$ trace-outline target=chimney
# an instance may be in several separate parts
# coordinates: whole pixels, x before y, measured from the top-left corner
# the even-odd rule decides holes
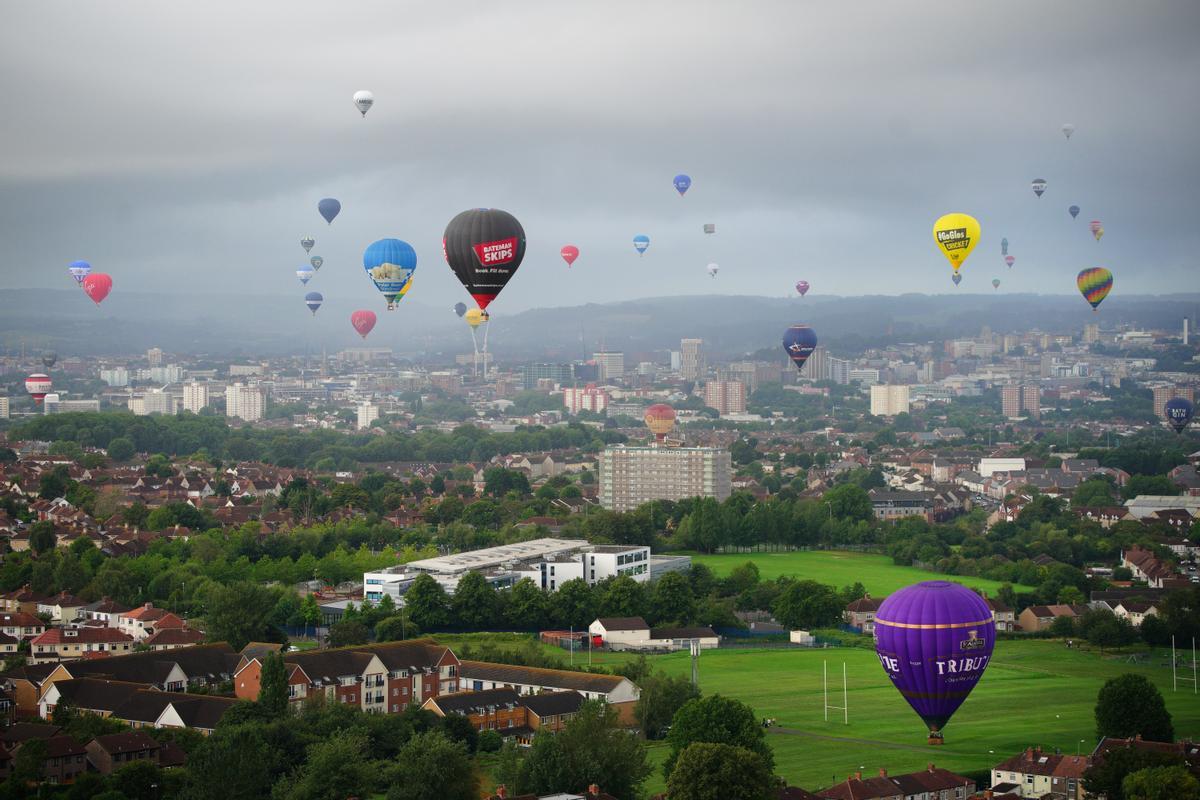
[[[887,770],[884,768],[879,768],[878,773],[878,777],[885,778],[887,777]]]
[[[505,800],[507,796],[507,789],[505,785],[498,785],[495,791],[495,796],[501,800]]]

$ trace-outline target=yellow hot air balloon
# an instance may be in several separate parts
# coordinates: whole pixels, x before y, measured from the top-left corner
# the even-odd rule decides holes
[[[939,250],[947,258],[956,273],[978,243],[980,236],[980,226],[977,220],[969,215],[961,213],[951,213],[938,218],[933,227],[933,234]]]
[[[464,319],[471,328],[477,328],[485,319],[484,312],[477,308],[472,308],[465,313]]]

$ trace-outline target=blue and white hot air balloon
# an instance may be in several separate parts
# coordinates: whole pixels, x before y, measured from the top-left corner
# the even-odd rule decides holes
[[[640,256],[647,250],[650,245],[650,240],[648,236],[644,235],[638,235],[633,238],[633,244]]]
[[[682,197],[688,190],[692,183],[692,179],[687,174],[677,174],[673,180],[673,185],[678,192]]]
[[[323,302],[323,294],[316,292],[310,292],[305,295],[305,303],[314,316]]]

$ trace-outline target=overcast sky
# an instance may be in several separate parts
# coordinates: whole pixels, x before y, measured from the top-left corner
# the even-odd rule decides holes
[[[949,267],[933,245],[930,225],[942,212],[965,211],[980,219],[984,237],[964,268],[962,290],[981,291],[999,276],[1002,291],[1069,292],[1081,267],[1108,266],[1116,275],[1114,292],[1200,291],[1197,223],[1200,3],[1027,1],[995,3],[899,2],[347,2],[38,2],[6,3],[0,42],[0,287],[69,287],[66,264],[81,257],[114,277],[115,287],[202,293],[238,287],[251,294],[321,292],[383,308],[361,267],[361,251],[376,238],[398,237],[413,243],[420,260],[410,298],[435,305],[469,299],[440,256],[445,222],[464,208],[495,205],[517,215],[528,234],[526,261],[492,310],[715,292],[782,296],[802,277],[820,294],[952,292]],[[308,259],[298,243],[313,234],[326,265],[305,290],[293,275]],[[317,200],[339,197],[343,213],[330,228],[317,214]],[[350,100],[357,89],[373,90],[377,103],[363,120]],[[570,271],[557,254],[567,242],[583,252]],[[670,182],[681,171],[695,182],[682,200]],[[1102,219],[1107,235],[1098,245],[1087,230],[1090,219]],[[641,259],[630,241],[643,232],[653,243]],[[1002,264],[1000,237],[1008,237],[1015,267]],[[1050,182],[1040,200],[1029,189],[1035,176]],[[1078,126],[1069,142],[1059,130],[1066,121]]]

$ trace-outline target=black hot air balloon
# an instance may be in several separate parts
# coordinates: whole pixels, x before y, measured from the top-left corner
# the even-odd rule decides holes
[[[482,311],[496,298],[513,276],[523,260],[526,247],[525,233],[517,219],[506,211],[495,209],[472,209],[459,214],[450,221],[444,233],[444,253],[448,263],[460,281],[475,300]]]
[[[41,356],[41,361],[46,369],[52,368],[56,363],[58,356],[56,352],[52,351],[46,351]]]

